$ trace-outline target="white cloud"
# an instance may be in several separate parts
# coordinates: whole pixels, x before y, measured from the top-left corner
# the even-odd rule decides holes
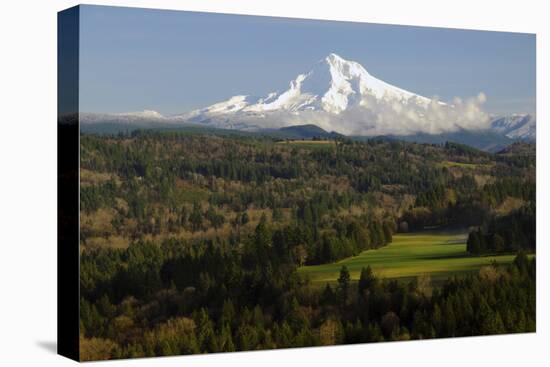
[[[478,96],[466,99],[455,98],[452,104],[446,104],[439,102],[436,97],[426,104],[417,103],[413,100],[404,103],[367,97],[357,106],[348,109],[339,114],[322,111],[302,111],[298,112],[276,111],[259,115],[239,115],[236,119],[245,124],[260,128],[277,128],[294,125],[315,124],[328,131],[334,131],[348,135],[363,135],[367,136],[390,135],[410,135],[418,133],[436,134],[454,132],[462,129],[469,130],[478,130],[488,128],[490,123],[489,115],[481,108],[487,99],[484,93],[480,93]]]

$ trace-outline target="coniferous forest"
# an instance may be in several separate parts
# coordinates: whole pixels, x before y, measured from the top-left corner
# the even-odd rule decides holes
[[[536,245],[535,144],[516,143],[499,152],[489,153],[455,143],[421,144],[384,139],[357,141],[337,137],[333,140],[283,140],[257,134],[140,130],[112,135],[80,134],[80,353],[83,360],[203,353],[525,332],[535,332]],[[449,261],[464,262],[464,267],[435,278],[428,268],[414,276],[386,275],[379,264],[362,263],[359,272],[349,268],[345,262],[362,254],[392,249],[396,241],[419,233],[460,233],[461,256],[449,256]],[[311,278],[304,269],[321,266],[338,267],[336,277]],[[419,254],[423,261],[446,261],[445,254]],[[481,266],[466,266],[474,260]]]

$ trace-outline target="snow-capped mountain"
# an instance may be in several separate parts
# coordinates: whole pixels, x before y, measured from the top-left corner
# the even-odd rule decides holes
[[[301,74],[291,81],[288,89],[280,94],[275,92],[271,93],[264,98],[258,98],[242,95],[234,97],[206,108],[193,111],[189,114],[181,117],[194,118],[201,117],[206,118],[237,113],[259,114],[277,111],[297,112],[306,111],[322,111],[335,114],[339,114],[347,109],[359,106],[368,107],[368,99],[382,100],[406,104],[413,104],[425,108],[432,100],[399,88],[384,82],[370,75],[359,63],[345,60],[333,53],[317,63],[313,69],[305,74]]]
[[[332,52],[314,65],[312,69],[295,77],[284,91],[270,93],[262,98],[249,95],[237,95],[209,106],[178,115],[166,116],[151,110],[118,114],[80,114],[82,123],[109,122],[153,126],[194,123],[209,127],[254,131],[304,125],[315,125],[327,131],[346,135],[367,136],[391,135],[396,136],[413,136],[417,134],[438,135],[459,132],[491,131],[509,139],[535,139],[535,118],[530,115],[516,115],[492,118],[480,108],[486,99],[484,94],[464,100],[457,98],[447,103],[411,92],[385,82],[372,75],[358,62],[346,60]]]
[[[390,134],[408,135],[418,133],[436,134],[464,129],[473,130],[487,128],[489,119],[479,106],[486,99],[483,94],[466,101],[457,99],[450,104],[422,96],[387,83],[373,76],[359,63],[347,60],[333,53],[315,64],[309,72],[300,74],[290,82],[287,90],[280,92],[273,92],[264,97],[253,97],[249,95],[234,96],[224,101],[174,117],[179,120],[200,123],[210,126],[223,128],[253,130],[310,124],[314,124],[328,131],[333,131],[348,135],[361,135],[368,136]]]
[[[389,111],[396,115],[403,114],[407,119],[422,120],[431,108],[451,108],[444,103],[430,99],[394,86],[374,77],[359,63],[346,60],[332,53],[315,65],[309,72],[299,75],[289,83],[289,88],[281,93],[273,92],[264,97],[254,97],[247,95],[234,96],[224,101],[176,117],[185,121],[199,122],[218,127],[247,129],[274,128],[312,123],[316,124],[329,131],[335,131],[346,134],[364,133],[368,130],[375,134],[377,130],[384,130],[380,123],[390,124],[392,121],[382,121],[380,114],[384,108],[386,116]],[[387,130],[392,130],[391,126],[386,126]]]
[[[509,138],[514,139],[531,140],[535,140],[536,136],[536,117],[530,114],[514,114],[506,116],[500,116],[493,119],[491,123],[491,129],[496,132],[503,134]]]

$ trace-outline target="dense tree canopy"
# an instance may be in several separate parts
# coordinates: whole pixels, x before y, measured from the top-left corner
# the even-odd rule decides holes
[[[535,327],[535,261],[525,254],[535,252],[535,162],[532,146],[521,144],[495,155],[457,144],[427,145],[377,139],[361,142],[343,139],[306,144],[253,136],[224,136],[162,131],[140,131],[115,136],[81,135],[81,262],[80,266],[81,324],[81,355],[82,359],[113,358],[245,350],[533,331]],[[435,227],[471,228],[467,246],[471,255],[505,252],[518,255],[511,266],[495,264],[465,277],[448,279],[444,284],[432,284],[428,276],[406,281],[380,279],[369,265],[362,270],[358,281],[353,281],[347,268],[342,268],[338,279],[319,288],[297,273],[298,266],[329,263],[389,244],[397,231],[415,231]]]

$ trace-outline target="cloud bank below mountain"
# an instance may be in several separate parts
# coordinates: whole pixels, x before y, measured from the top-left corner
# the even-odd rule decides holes
[[[336,114],[325,111],[307,110],[297,112],[281,110],[267,112],[260,116],[243,113],[237,114],[232,119],[238,122],[242,129],[252,130],[264,128],[276,128],[308,124],[315,124],[327,131],[333,131],[347,135],[377,136],[382,135],[409,135],[418,133],[437,134],[467,130],[482,130],[490,128],[490,119],[488,114],[484,112],[482,106],[486,99],[484,94],[480,93],[477,97],[470,98],[465,101],[456,97],[452,105],[441,104],[437,99],[432,99],[424,108],[413,104],[404,104],[394,101],[376,100],[372,98],[364,98],[362,105],[354,106]],[[208,123],[219,126],[228,125],[224,115],[210,118]]]

